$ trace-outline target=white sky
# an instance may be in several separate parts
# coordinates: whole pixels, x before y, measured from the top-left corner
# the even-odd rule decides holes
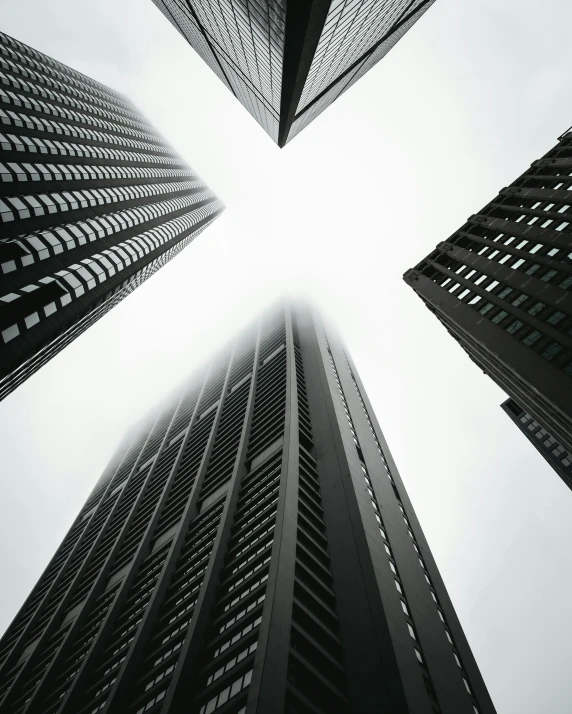
[[[0,569],[3,581],[0,608],[0,632],[7,626],[59,544],[125,429],[286,286],[307,288],[335,317],[357,364],[499,714],[570,714],[572,687],[570,672],[572,495],[500,409],[503,394],[467,357],[400,277],[550,147],[572,121],[572,95],[570,87],[572,3],[562,0],[439,0],[390,54],[283,150],[279,150],[149,0],[4,0],[0,13],[3,31],[129,95],[227,205],[226,213],[177,258],[0,404]]]

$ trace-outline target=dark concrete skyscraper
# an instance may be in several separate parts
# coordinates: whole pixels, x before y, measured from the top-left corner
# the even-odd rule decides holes
[[[342,344],[307,308],[286,306],[270,310],[182,388],[172,400],[131,433],[102,476],[56,554],[0,643],[0,709],[7,714],[180,714],[372,714],[493,714],[494,708],[358,375]]]
[[[379,61],[432,4],[433,0],[264,0],[152,0],[272,138],[281,148]]]
[[[0,33],[0,302],[0,399],[11,391],[186,246],[220,213],[223,207],[211,191],[173,151],[128,100],[107,87],[5,35]]]
[[[572,130],[560,137],[555,146],[478,213],[404,276],[406,281],[419,295],[475,362],[506,391],[522,411],[531,416],[564,451],[572,452]]]
[[[529,414],[512,399],[507,399],[501,406],[506,413],[540,453],[556,471],[569,488],[572,488],[572,455],[560,444]]]

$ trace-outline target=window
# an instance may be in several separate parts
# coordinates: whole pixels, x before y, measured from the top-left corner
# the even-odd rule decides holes
[[[404,613],[408,616],[409,616],[409,613],[408,608],[406,604],[402,599],[401,601],[401,605]]]
[[[555,311],[554,313],[547,318],[547,322],[548,322],[555,325],[558,324],[561,320],[565,318],[565,314],[559,311]]]
[[[417,640],[417,638],[414,629],[410,623],[407,623],[407,625],[409,632],[410,636],[415,640]]]
[[[505,310],[501,310],[492,318],[492,322],[496,324],[500,323],[508,314]]]
[[[515,333],[523,324],[520,320],[514,320],[506,329],[506,331],[511,334]]]
[[[563,350],[562,346],[555,342],[551,342],[545,349],[542,353],[542,356],[549,360],[553,359],[556,356]]]
[[[144,706],[140,707],[135,714],[141,714],[146,711],[150,709],[158,702],[164,698],[167,690],[163,690],[158,693],[150,700],[146,702]]]
[[[200,714],[209,714],[219,708],[243,689],[249,685],[252,677],[252,670],[249,671],[237,679],[230,685],[226,687],[214,697],[212,698],[200,708]]]
[[[522,341],[525,345],[530,346],[534,344],[541,336],[541,333],[537,331],[532,331],[532,332],[522,339]]]
[[[8,342],[18,336],[20,333],[18,326],[15,324],[2,331],[2,335],[4,342]]]
[[[538,314],[546,305],[542,302],[536,302],[533,306],[528,309],[527,312],[533,316]]]

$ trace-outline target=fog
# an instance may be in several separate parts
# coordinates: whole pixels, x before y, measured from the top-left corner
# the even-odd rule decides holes
[[[0,566],[3,584],[0,608],[0,632],[8,625],[56,549],[125,430],[270,301],[287,290],[306,290],[336,321],[357,365],[499,714],[569,714],[572,695],[568,638],[572,622],[569,594],[572,587],[572,494],[500,409],[504,394],[477,368],[400,277],[550,147],[572,121],[570,84],[572,4],[563,0],[440,0],[377,66],[281,151],[148,0],[23,0],[5,2],[0,11],[2,30],[128,95],[226,204],[226,212],[186,250],[0,404]]]

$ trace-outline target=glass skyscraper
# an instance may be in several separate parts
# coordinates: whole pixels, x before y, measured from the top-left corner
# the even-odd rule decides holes
[[[7,714],[268,714],[369,714],[373,711],[395,714],[493,714],[495,710],[351,357],[335,334],[305,305],[280,304],[261,316],[126,437],[23,607],[0,642],[0,709]]]
[[[129,101],[111,89],[0,32],[0,399],[5,396],[186,246],[222,211],[222,204],[189,167],[173,151]]]
[[[433,0],[275,0],[152,0],[278,145],[282,147],[381,59],[432,4]]]
[[[405,280],[418,294],[481,369],[493,378],[521,409],[534,419],[563,451],[572,452],[572,130],[561,135],[556,145],[480,211],[404,276]]]

